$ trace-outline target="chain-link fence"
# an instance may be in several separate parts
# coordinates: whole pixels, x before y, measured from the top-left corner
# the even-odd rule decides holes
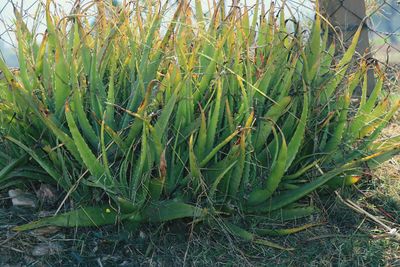
[[[392,86],[397,86],[400,76],[400,1],[393,0],[322,0],[321,12],[332,24],[336,29],[335,34],[338,39],[342,40],[344,44],[349,43],[360,24],[363,28],[357,51],[363,56],[368,59],[373,59],[372,62],[379,62]]]
[[[361,48],[361,53],[365,53],[380,62],[386,69],[384,70],[397,75],[398,66],[400,65],[400,1],[396,0],[319,0],[323,9],[320,13],[328,18],[332,25],[336,27],[335,35],[338,35],[340,40],[346,41],[351,38],[361,22],[365,22],[365,30],[364,43]],[[29,26],[36,29],[36,33],[45,30],[44,19],[44,15],[43,0],[0,0],[0,45],[1,55],[11,67],[16,67],[18,63],[16,55],[16,43],[13,28],[13,8],[19,10]],[[315,14],[315,1],[305,0],[288,0],[284,2],[291,14],[300,19],[311,21]],[[54,2],[63,10],[67,12],[73,5],[75,1],[61,1],[55,0]],[[223,1],[228,8],[233,5],[243,5],[245,1]],[[255,4],[256,0],[247,0],[246,3],[250,8]],[[204,0],[205,6],[209,5],[210,0]],[[270,1],[262,0],[267,7]],[[277,1],[277,6],[281,5],[283,1]]]
[[[5,60],[7,64],[11,67],[18,67],[18,62],[16,54],[16,45],[14,29],[14,8],[16,8],[21,14],[25,21],[29,24],[38,23],[43,23],[39,20],[35,20],[40,2],[40,0],[22,1],[0,0],[0,47],[1,55]]]
[[[367,12],[368,18],[367,23],[370,34],[371,41],[370,43],[372,52],[376,58],[385,62],[397,64],[400,63],[400,1],[394,0],[386,0],[384,1],[370,1]]]
[[[15,9],[20,13],[28,27],[33,32],[38,35],[38,39],[40,39],[40,35],[46,30],[45,15],[45,0],[0,0],[0,51],[2,56],[10,67],[17,67],[18,65],[17,52],[16,54],[17,46],[14,28],[15,30],[14,19],[15,19],[14,10]],[[53,2],[57,8],[56,10],[64,13],[70,11],[74,5],[75,0],[55,0]]]

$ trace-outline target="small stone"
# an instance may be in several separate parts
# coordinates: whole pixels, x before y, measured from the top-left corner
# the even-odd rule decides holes
[[[46,184],[41,184],[39,190],[36,191],[36,195],[41,202],[47,204],[53,205],[57,200],[57,196],[56,191],[53,186]]]
[[[39,244],[33,248],[32,253],[33,256],[45,256],[54,255],[60,253],[62,249],[61,245],[57,243],[41,243]]]
[[[8,191],[9,196],[11,199],[14,207],[15,206],[28,207],[32,208],[36,208],[36,204],[35,197],[31,194],[21,191],[23,190],[17,189],[12,189]]]
[[[43,210],[38,213],[37,214],[38,217],[41,218],[46,217],[50,217],[55,215],[55,212],[53,211],[49,211]]]
[[[45,236],[57,233],[60,229],[59,227],[53,226],[47,226],[49,227],[45,227],[34,230],[34,233],[38,235]]]
[[[139,236],[141,239],[145,239],[146,238],[146,234],[142,231],[139,232]]]

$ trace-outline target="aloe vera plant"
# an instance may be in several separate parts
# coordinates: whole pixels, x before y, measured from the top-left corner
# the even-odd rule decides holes
[[[257,214],[263,218],[290,219],[306,216],[314,211],[313,207],[304,207],[310,193],[330,184],[352,184],[345,178],[358,176],[366,162],[376,163],[400,151],[399,139],[378,141],[377,137],[399,107],[399,99],[382,91],[383,75],[377,72],[378,81],[371,95],[364,92],[359,105],[352,105],[350,100],[356,87],[366,85],[366,62],[360,62],[358,68],[349,69],[360,33],[358,29],[350,46],[340,59],[333,58],[334,44],[328,45],[327,27],[317,15],[309,39],[303,37],[300,26],[291,31],[286,24],[284,9],[277,13],[272,3],[267,17],[263,1],[257,1],[252,18],[247,8],[224,11],[223,0],[215,4],[210,13],[204,13],[201,2],[197,0],[193,11],[187,1],[179,1],[166,29],[162,27],[169,6],[148,5],[145,11],[139,0],[110,7],[99,1],[76,7],[72,15],[62,19],[50,11],[52,2],[48,0],[46,4],[47,31],[39,43],[15,10],[20,69],[19,73],[11,73],[0,58],[0,66],[5,78],[0,90],[1,146],[5,148],[0,153],[0,186],[5,187],[10,181],[24,183],[31,179],[55,183],[83,206],[79,209],[19,227],[15,230],[26,230],[53,224],[66,227],[111,224],[123,221],[132,223],[161,222],[189,217],[206,223],[216,216],[224,217],[230,232],[247,240],[272,245],[227,221],[239,211],[244,218]],[[93,25],[88,23],[83,14],[95,5],[99,15]],[[95,191],[103,192],[103,206],[91,206],[90,194]],[[297,232],[307,226],[289,230],[258,230],[258,234]]]

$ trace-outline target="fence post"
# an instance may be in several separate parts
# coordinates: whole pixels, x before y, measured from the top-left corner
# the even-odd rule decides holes
[[[368,60],[371,58],[369,40],[368,32],[369,30],[365,20],[366,16],[366,6],[364,0],[321,0],[321,13],[328,19],[331,24],[341,32],[343,39],[338,41],[342,42],[346,46],[350,43],[355,32],[361,23],[363,23],[363,27],[359,41],[356,50],[360,56]],[[368,69],[368,92],[370,93],[373,89],[375,85],[374,73],[373,69]],[[332,33],[332,38],[341,39],[336,34]],[[361,93],[357,89],[356,94]]]

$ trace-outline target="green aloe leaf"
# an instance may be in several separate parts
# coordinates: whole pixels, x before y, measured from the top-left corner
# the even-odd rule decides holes
[[[104,206],[100,207],[84,207],[62,214],[51,217],[47,217],[24,225],[14,227],[13,230],[16,231],[26,231],[48,226],[71,227],[97,227],[105,225],[115,224],[119,222],[120,217],[116,211],[112,207],[108,206]]]
[[[291,248],[286,248],[280,245],[270,241],[263,239],[258,238],[253,234],[235,225],[228,222],[225,222],[225,226],[226,226],[229,233],[246,241],[251,242],[269,247],[281,250],[285,250],[289,251],[294,249]]]
[[[65,113],[69,128],[76,145],[84,164],[95,178],[94,177],[94,182],[112,190],[113,182],[109,179],[111,178],[107,173],[106,169],[97,159],[83,138],[79,131],[75,122],[68,104],[67,104],[65,108]]]
[[[271,172],[266,181],[265,185],[263,189],[252,192],[249,197],[247,204],[252,206],[257,205],[265,201],[272,196],[278,187],[285,172],[286,165],[288,154],[288,148],[285,140],[283,136],[281,146],[278,157],[273,164],[271,168]]]
[[[152,203],[144,209],[143,214],[143,218],[151,222],[164,222],[184,218],[190,218],[199,219],[207,215],[207,211],[199,207],[198,207],[178,201],[170,200],[171,201],[159,202]]]

